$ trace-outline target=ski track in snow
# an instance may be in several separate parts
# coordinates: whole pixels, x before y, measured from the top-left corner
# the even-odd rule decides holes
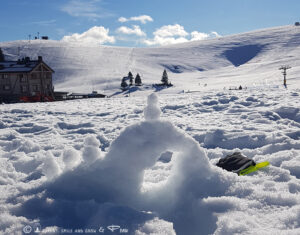
[[[145,111],[147,120],[143,121],[146,102],[145,98],[137,97],[80,100],[63,102],[24,104],[0,104],[0,234],[19,234],[25,225],[31,225],[38,222],[44,228],[75,228],[76,221],[83,227],[116,224],[129,228],[129,234],[245,234],[300,234],[300,108],[299,90],[285,90],[281,88],[267,88],[238,91],[215,90],[192,93],[176,94],[161,94],[158,98],[148,101],[148,111]],[[238,176],[213,166],[222,157],[235,151],[239,151],[258,162],[269,161],[271,166],[247,176]],[[158,114],[156,101],[161,108],[160,121],[156,121]],[[167,135],[166,131],[173,133],[176,137]],[[206,157],[211,164],[206,163]]]

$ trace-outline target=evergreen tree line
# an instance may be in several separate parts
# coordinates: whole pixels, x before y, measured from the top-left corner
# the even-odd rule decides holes
[[[135,84],[135,86],[140,86],[142,85],[142,81],[140,76],[139,73],[136,75],[135,79],[134,79],[132,74],[133,73],[129,72],[127,77],[123,77],[122,80],[121,84],[121,88],[124,89],[128,88],[128,86],[131,86],[133,85],[133,79]],[[160,84],[156,84],[154,85],[165,86],[171,86],[173,85],[169,82],[168,75],[165,69],[164,68],[163,74],[161,80],[162,83]],[[129,80],[129,85],[128,85],[127,81]]]
[[[133,80],[135,85],[136,86],[140,86],[142,85],[142,81],[140,76],[138,72],[134,80],[133,75],[131,72],[129,72],[127,77],[123,77],[122,80],[121,85],[122,89],[126,89],[128,86],[132,86],[133,84]],[[127,80],[129,80],[129,84],[128,85]]]

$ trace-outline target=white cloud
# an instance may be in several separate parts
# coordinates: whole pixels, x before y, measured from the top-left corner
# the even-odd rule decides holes
[[[129,21],[128,20],[128,19],[124,17],[121,17],[117,20],[122,23]]]
[[[118,20],[119,22],[124,23],[130,21],[139,21],[143,24],[146,24],[148,20],[150,22],[154,21],[153,20],[152,17],[151,17],[147,15],[140,15],[142,16],[129,17],[131,18],[120,17]]]
[[[107,12],[99,6],[99,3],[101,3],[101,0],[70,0],[68,3],[61,7],[61,11],[65,12],[72,16],[77,17],[86,17],[91,19],[95,19],[100,18],[112,16],[113,15]]]
[[[189,35],[184,29],[184,27],[178,24],[174,24],[176,25],[169,25],[163,26],[155,31],[154,33],[153,31],[154,38],[152,39],[147,39],[143,41],[146,45],[150,46],[155,45],[166,45],[186,42],[189,40],[185,37]]]
[[[191,41],[202,40],[209,38],[209,34],[204,33],[196,31],[193,31],[191,34]]]
[[[211,37],[212,36],[217,38],[222,37],[221,35],[214,31],[212,31],[211,33]]]
[[[208,39],[209,38],[220,37],[220,35],[216,32],[212,32],[209,34],[201,32],[195,31],[189,33],[185,31],[184,27],[178,24],[173,24],[175,25],[165,25],[153,32],[154,38],[152,39],[146,39],[142,42],[148,46],[159,45],[165,45],[181,43],[192,41]]]
[[[101,26],[94,26],[87,31],[82,33],[82,34],[75,33],[69,36],[64,36],[62,39],[62,41],[71,42],[77,42],[94,43],[98,43],[102,44],[109,43],[115,43],[115,39],[113,36],[109,36],[109,29],[107,29]]]
[[[179,36],[184,37],[188,36],[188,34],[184,29],[184,27],[178,24],[174,24],[176,25],[169,25],[163,26],[154,32],[154,36],[163,37],[170,37]]]
[[[187,39],[183,37],[176,38],[170,37],[164,37],[156,36],[152,39],[148,39],[143,41],[144,43],[145,44],[149,46],[158,45],[167,45],[181,43],[188,42],[188,39]]]
[[[193,31],[191,34],[191,41],[202,40],[204,40],[210,38],[217,38],[222,36],[220,35],[216,32],[214,31],[209,34],[204,33],[196,31]]]
[[[146,36],[145,32],[143,32],[139,26],[135,25],[133,25],[133,28],[131,28],[123,26],[117,29],[116,31],[119,33],[130,35],[135,35],[139,36],[143,37],[141,36]]]

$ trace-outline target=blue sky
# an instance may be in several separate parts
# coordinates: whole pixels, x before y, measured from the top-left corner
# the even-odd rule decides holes
[[[98,43],[108,45],[141,47],[163,45],[222,36],[264,28],[292,24],[296,21],[300,21],[300,0],[209,0],[205,1],[197,0],[94,0],[0,0],[1,4],[0,13],[0,41],[22,40],[34,37],[47,35],[51,39],[69,41],[84,41],[90,43]]]

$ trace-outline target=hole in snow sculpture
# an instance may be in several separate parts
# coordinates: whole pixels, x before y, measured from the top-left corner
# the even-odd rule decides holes
[[[125,200],[127,201],[134,198],[135,203],[143,199],[139,198],[143,181],[144,171],[153,166],[164,152],[169,151],[177,153],[173,162],[173,166],[167,183],[162,186],[168,188],[169,192],[175,193],[177,186],[181,185],[183,182],[196,176],[205,178],[213,174],[207,157],[196,141],[178,130],[171,123],[167,121],[160,120],[160,109],[158,105],[158,100],[156,94],[151,94],[148,98],[148,104],[144,111],[145,121],[133,125],[126,128],[112,144],[108,152],[102,165],[106,169],[112,169],[108,177],[111,182],[115,182],[115,190],[120,192],[123,195],[121,201]],[[156,195],[161,194],[157,188]],[[144,197],[149,195],[142,195]]]

